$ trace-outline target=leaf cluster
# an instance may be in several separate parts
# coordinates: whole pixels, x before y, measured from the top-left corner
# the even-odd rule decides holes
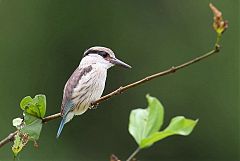
[[[177,116],[173,118],[172,119],[170,123],[164,130],[160,131],[164,118],[164,110],[163,106],[157,98],[147,95],[146,98],[147,98],[148,106],[146,109],[140,109],[142,108],[136,109],[131,111],[129,125],[129,131],[130,133],[134,138],[138,145],[140,149],[145,148],[146,148],[163,139],[170,136],[175,135],[181,135],[186,136],[190,134],[196,125],[198,121],[199,120],[194,120],[188,119],[183,116]]]
[[[32,141],[37,145],[36,141],[38,140],[42,129],[42,119],[44,118],[46,111],[46,96],[41,94],[40,95],[36,95],[33,99],[29,96],[26,97],[22,99],[20,103],[20,107],[23,111],[23,119],[19,118],[15,118],[13,121],[13,127],[14,125],[17,129],[17,134],[15,135],[14,142],[12,148],[15,158],[17,155],[28,142],[28,141]]]

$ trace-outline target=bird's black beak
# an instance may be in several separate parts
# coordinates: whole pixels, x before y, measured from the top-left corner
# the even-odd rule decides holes
[[[111,58],[110,61],[111,63],[125,68],[133,68],[131,66],[116,58]]]

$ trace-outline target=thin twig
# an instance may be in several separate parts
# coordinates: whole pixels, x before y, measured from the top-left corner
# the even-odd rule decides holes
[[[132,161],[135,155],[141,150],[139,146],[128,158],[126,161]]]
[[[142,79],[132,83],[125,86],[120,87],[116,90],[102,97],[96,101],[91,104],[93,105],[97,105],[102,102],[105,101],[114,96],[120,94],[129,89],[144,83],[156,78],[167,75],[173,73],[174,73],[179,70],[197,62],[207,58],[208,57],[220,51],[220,49],[219,45],[216,45],[214,49],[209,52],[191,60],[187,62],[182,64],[175,67],[174,66],[164,71],[148,76]],[[6,138],[1,141],[0,142],[0,148],[9,142],[13,140],[14,137],[17,132],[15,131],[7,136]],[[43,123],[47,123],[47,122],[61,117],[61,113],[57,113],[43,118]]]
[[[13,141],[14,137],[17,133],[17,131],[16,131],[12,133],[11,133],[4,139],[0,141],[0,147],[1,147],[10,142],[11,141]]]
[[[47,122],[58,118],[61,117],[61,113],[58,113],[51,115],[44,118],[43,119],[43,123],[47,123]]]
[[[117,156],[113,154],[110,156],[110,161],[122,161],[120,160],[119,160]]]
[[[186,67],[197,62],[206,58],[220,51],[220,49],[219,45],[216,45],[215,49],[203,55],[193,59],[187,62],[175,67],[173,66],[170,68],[164,71],[148,76],[140,80],[122,87],[120,87],[116,90],[102,97],[96,101],[91,104],[96,105],[112,97],[113,96],[120,94],[129,89],[144,83],[149,81],[155,78],[159,77],[176,72],[178,70]]]

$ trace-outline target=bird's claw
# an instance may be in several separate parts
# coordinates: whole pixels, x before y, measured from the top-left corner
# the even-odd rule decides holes
[[[99,104],[98,103],[96,104],[91,103],[91,107],[90,105],[89,109],[97,109],[97,108]]]

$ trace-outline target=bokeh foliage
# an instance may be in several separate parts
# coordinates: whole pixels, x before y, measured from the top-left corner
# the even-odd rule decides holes
[[[113,49],[118,56],[134,67],[131,71],[125,71],[117,68],[109,70],[105,93],[110,91],[122,85],[155,72],[183,62],[211,49],[215,39],[215,35],[210,27],[212,15],[208,7],[209,0],[195,1],[184,0],[176,1],[163,0],[141,1],[82,1],[74,0],[70,1],[57,0],[45,1],[37,0],[7,1],[1,0],[0,5],[0,70],[1,76],[0,91],[0,114],[0,138],[5,137],[9,132],[15,130],[11,125],[12,119],[19,116],[22,112],[17,105],[23,96],[43,93],[48,96],[48,114],[57,113],[60,109],[63,87],[70,74],[78,64],[85,49],[94,45],[104,45]],[[127,131],[128,115],[133,108],[144,104],[143,95],[149,92],[153,95],[158,96],[167,108],[166,121],[175,116],[183,114],[187,117],[197,118],[201,120],[197,129],[192,135],[184,139],[175,137],[156,145],[147,152],[140,154],[139,158],[155,160],[176,160],[235,161],[239,155],[239,77],[239,19],[238,15],[239,9],[239,2],[235,0],[213,0],[212,2],[224,12],[224,17],[228,19],[231,25],[222,42],[222,50],[220,54],[173,75],[156,80],[138,88],[133,89],[100,105],[97,110],[89,111],[84,115],[75,119],[66,126],[66,130],[61,140],[56,141],[55,137],[59,121],[53,121],[45,126],[41,135],[40,146],[51,147],[51,151],[47,148],[39,148],[37,154],[31,146],[27,146],[20,158],[27,158],[39,160],[88,160],[104,161],[108,159],[105,154],[116,153],[120,156],[127,156],[130,149],[134,150],[135,144],[130,144],[132,140]],[[0,159],[5,161],[13,156],[9,153],[10,144],[0,150]],[[119,127],[125,127],[125,131]],[[158,149],[169,149],[164,151]]]

